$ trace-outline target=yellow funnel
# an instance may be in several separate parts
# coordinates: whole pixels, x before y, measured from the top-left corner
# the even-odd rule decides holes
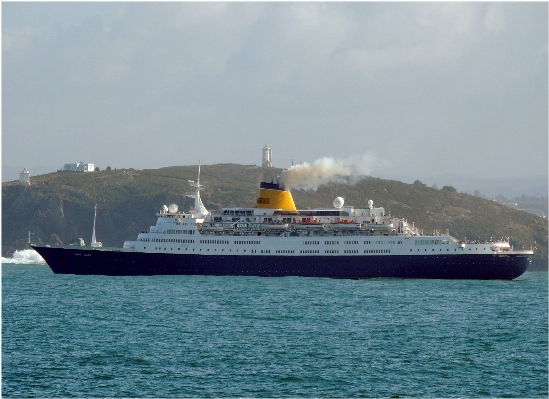
[[[275,183],[271,183],[261,182],[256,208],[275,209],[280,209],[284,211],[296,211],[296,209],[291,193]]]

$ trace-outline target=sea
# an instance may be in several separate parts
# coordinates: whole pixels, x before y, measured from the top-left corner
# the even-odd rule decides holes
[[[142,397],[155,398],[266,397],[383,397],[387,398],[430,397],[548,398],[548,273],[528,271],[514,281],[491,281],[384,279],[348,280],[290,277],[285,278],[185,276],[123,277],[56,275],[30,251],[2,261],[2,398],[60,397],[97,398]]]

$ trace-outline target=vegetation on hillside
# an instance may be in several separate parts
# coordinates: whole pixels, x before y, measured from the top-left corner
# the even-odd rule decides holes
[[[32,238],[35,242],[66,243],[80,236],[89,242],[93,224],[94,205],[98,204],[97,227],[97,239],[107,246],[121,246],[126,239],[134,239],[140,231],[148,230],[156,221],[155,213],[165,204],[177,203],[182,210],[190,209],[194,200],[185,196],[191,189],[187,181],[197,179],[198,166],[177,166],[164,168],[143,170],[128,169],[107,170],[90,173],[54,173],[33,177],[30,187],[19,186],[16,181],[4,183],[2,187],[2,256],[11,256],[16,249],[28,248],[28,231],[34,232]],[[335,196],[345,197],[345,203],[357,207],[366,207],[369,199],[374,200],[374,205],[384,207],[386,212],[414,223],[426,233],[448,231],[455,237],[480,240],[510,237],[515,248],[530,247],[536,242],[537,246],[532,267],[542,269],[547,269],[547,246],[548,238],[547,219],[522,211],[512,209],[497,202],[457,192],[451,186],[439,190],[425,185],[418,181],[413,184],[368,177],[354,185],[332,184],[322,186],[316,191],[293,190],[292,194],[298,208],[331,207]],[[260,181],[269,181],[281,173],[281,169],[260,167],[252,165],[216,164],[202,166],[200,180],[207,187],[202,192],[203,202],[210,211],[219,211],[223,207],[254,207]]]

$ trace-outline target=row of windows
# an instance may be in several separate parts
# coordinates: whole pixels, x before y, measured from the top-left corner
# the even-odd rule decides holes
[[[474,249],[477,251],[480,249],[478,247]],[[447,252],[451,251],[449,250],[451,249],[447,248]],[[458,250],[454,248],[455,253]],[[486,251],[486,249],[484,246],[483,250]],[[469,248],[469,251],[473,250],[471,249],[473,248]],[[443,249],[439,249],[439,252],[443,251],[441,250]],[[434,247],[432,250],[433,251],[435,251]],[[429,250],[425,249],[425,252]],[[414,250],[410,249],[411,252]],[[421,249],[418,249],[418,253],[420,250]]]
[[[384,253],[391,253],[390,249],[380,249],[376,250],[364,250],[364,253],[372,253],[370,254],[377,253],[375,254]],[[300,250],[300,254],[307,254],[320,253],[320,250]],[[352,249],[354,250],[348,249],[350,250],[344,250],[343,253],[348,254],[358,254],[360,250]],[[295,253],[295,250],[276,250],[276,254],[283,253]],[[325,250],[324,253],[329,254],[335,254],[339,253],[339,250]],[[271,253],[267,250],[263,251],[262,249],[261,253]]]
[[[377,249],[375,250],[364,250],[364,253],[391,253],[390,249]],[[318,250],[300,250],[300,253],[304,254],[313,253],[317,254],[321,252]],[[287,253],[295,253],[295,250],[276,250],[276,254]],[[353,253],[356,254],[360,252],[355,249],[352,250],[344,250],[343,253],[349,254]],[[334,254],[339,253],[339,250],[325,250],[324,253],[330,253]],[[260,251],[260,253],[271,253],[270,250],[265,249]],[[155,247],[154,250],[162,250],[162,249],[166,250],[166,248],[159,247]],[[257,250],[252,250],[251,253],[257,253]],[[187,240],[188,242],[193,241],[191,240]],[[176,249],[181,250],[181,247]],[[183,248],[187,250],[189,248]],[[230,249],[229,252],[233,252]],[[223,248],[221,251],[224,252]],[[195,250],[193,247],[193,251]],[[202,249],[199,250],[202,251]],[[209,249],[206,250],[209,251]],[[246,252],[246,250],[243,251]]]
[[[415,240],[415,245],[434,245],[447,244],[450,242],[447,240],[427,239],[422,239],[418,240]]]
[[[183,234],[192,235],[196,232],[193,230],[167,230],[166,233],[169,234]]]
[[[379,249],[375,250],[371,249],[373,250],[364,250],[364,253],[389,253],[391,252],[390,249]],[[355,253],[355,254],[359,253],[359,250],[353,249],[347,249],[349,250],[345,250],[342,252],[348,254]],[[339,251],[337,250],[325,250],[324,253],[339,253]]]
[[[373,244],[376,245],[386,244],[384,245],[397,244],[401,244],[404,242],[402,241],[380,241],[382,240],[370,241],[368,240],[363,243],[367,245]],[[347,240],[343,242],[346,245],[358,245],[360,241],[356,240]],[[334,241],[330,240],[324,242],[325,245],[339,245],[339,241],[335,240]],[[304,241],[303,244],[306,245],[320,245],[319,241]]]
[[[403,244],[403,241],[396,241],[394,240],[388,241],[374,240],[376,241],[367,240],[363,242],[365,243],[363,244],[368,245],[374,244],[375,245],[379,245],[383,244],[388,245]],[[352,245],[354,244],[358,245],[360,243],[359,242],[355,240],[349,241],[351,240],[347,241],[344,241],[344,244],[348,245]],[[338,245],[340,241],[327,241],[326,240],[325,245]]]
[[[194,240],[185,239],[157,238],[141,238],[137,241],[154,242],[163,242],[186,243],[194,243]],[[416,240],[415,245],[423,245],[446,244],[449,242],[445,240]],[[200,244],[230,244],[229,240],[219,240],[201,239]],[[262,241],[256,240],[236,240],[234,244],[251,245],[260,245]],[[364,241],[364,244],[388,244],[390,242],[374,241]],[[304,241],[302,245],[319,245],[320,241]],[[339,245],[339,241],[325,241],[324,245]],[[344,244],[349,245],[358,244],[359,242],[355,240],[351,240],[349,241],[344,241]],[[398,241],[398,244],[402,244],[402,241]],[[391,243],[395,243],[393,240]]]
[[[230,210],[225,210],[223,211],[223,215],[240,216],[252,216],[254,215],[254,211],[253,210],[237,209],[228,209]]]
[[[403,241],[398,240],[400,241],[391,240],[387,241],[375,240],[368,240],[363,243],[367,245],[373,244],[374,245],[379,245],[384,244],[388,245],[403,244]]]
[[[196,242],[192,239],[174,239],[154,238],[146,238],[144,239],[139,239],[139,241],[152,242],[162,242],[181,243],[192,243]]]

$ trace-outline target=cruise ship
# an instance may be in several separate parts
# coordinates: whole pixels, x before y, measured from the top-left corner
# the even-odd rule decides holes
[[[260,184],[255,207],[223,208],[220,214],[212,214],[205,208],[200,196],[200,168],[197,181],[188,181],[193,190],[186,196],[194,198],[194,206],[187,212],[181,212],[176,204],[164,205],[157,214],[157,223],[146,232],[140,232],[135,240],[126,241],[121,248],[103,246],[95,240],[95,219],[91,246],[86,246],[82,239],[78,245],[60,245],[32,244],[33,248],[43,257],[54,273],[88,275],[220,275],[280,277],[287,276],[342,278],[354,279],[390,277],[397,278],[463,279],[515,279],[527,270],[533,254],[533,250],[517,250],[510,245],[509,240],[470,241],[457,239],[446,233],[423,234],[419,228],[403,219],[388,215],[382,207],[375,207],[371,199],[365,209],[346,205],[342,197],[335,198],[331,207],[305,210],[297,210],[290,191],[278,179]]]

